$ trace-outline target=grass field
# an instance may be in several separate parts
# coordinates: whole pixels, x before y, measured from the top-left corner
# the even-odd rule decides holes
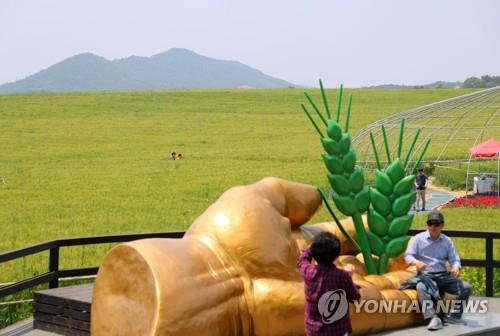
[[[0,97],[0,175],[6,182],[0,185],[0,225],[2,232],[0,252],[55,238],[141,232],[183,230],[226,189],[235,185],[252,183],[266,176],[276,176],[291,180],[322,186],[327,185],[321,154],[320,141],[299,107],[305,100],[300,89],[270,90],[159,91],[155,92],[13,95]],[[354,95],[351,126],[352,133],[369,123],[397,112],[466,93],[470,90],[414,90],[392,91],[352,90]],[[450,210],[446,211],[454,228],[498,231],[499,225],[494,210]],[[47,253],[0,265],[0,284],[47,271]],[[64,249],[61,255],[61,267],[96,266],[109,246]],[[181,161],[168,161],[170,151],[181,152],[186,158]],[[481,249],[464,245],[464,254],[481,254]],[[323,210],[314,218],[314,222],[329,220],[328,214]],[[309,90],[319,100],[318,90]],[[330,90],[330,97],[336,97],[336,90]]]
[[[183,229],[225,190],[231,186],[253,182],[265,176],[277,176],[306,183],[325,184],[320,144],[315,133],[301,111],[299,104],[305,101],[301,89],[278,90],[184,91],[125,93],[62,94],[0,96],[0,176],[4,177],[5,184],[0,185],[0,195],[3,205],[0,209],[0,223],[4,233],[0,245],[2,251],[53,238],[100,234]],[[355,90],[351,128],[353,132],[367,124],[387,115],[468,92],[464,90],[421,90],[389,91]],[[186,160],[174,162],[165,159],[172,150],[183,153]]]

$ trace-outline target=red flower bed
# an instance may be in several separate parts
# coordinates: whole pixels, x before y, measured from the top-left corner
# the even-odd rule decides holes
[[[466,196],[457,198],[453,201],[447,204],[445,207],[462,207],[485,208],[500,208],[500,197],[496,196],[478,195],[472,196]]]

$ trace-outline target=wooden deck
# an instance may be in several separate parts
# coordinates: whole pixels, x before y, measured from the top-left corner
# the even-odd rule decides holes
[[[36,292],[34,296],[33,311],[33,318],[16,324],[0,331],[0,336],[32,336],[81,335],[90,336],[90,312],[93,284],[50,289]],[[463,326],[457,325],[447,325],[437,332],[430,332],[423,326],[408,328],[375,334],[379,336],[393,336],[442,335],[448,336],[481,335],[487,336],[500,335],[500,298],[483,298],[488,300],[488,312],[483,314],[464,314],[463,318],[467,321],[467,325]]]
[[[35,330],[41,330],[56,333],[61,335],[90,336],[90,316],[93,284],[79,285],[39,291],[34,293],[33,312],[33,326]]]

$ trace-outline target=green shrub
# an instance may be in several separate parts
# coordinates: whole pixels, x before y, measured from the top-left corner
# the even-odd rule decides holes
[[[424,170],[424,174],[428,176],[433,176],[436,168],[436,165],[433,163],[425,163],[423,167]]]
[[[469,267],[464,267],[461,271],[461,278],[469,283],[472,287],[474,296],[486,296],[485,273],[485,268]],[[493,295],[497,297],[500,293],[500,270],[496,269],[493,272]]]
[[[466,185],[466,172],[462,170],[455,169],[447,167],[438,166],[434,170],[435,181],[434,182],[435,184],[448,187],[454,190],[461,190],[465,189]],[[468,187],[473,187],[470,183]]]

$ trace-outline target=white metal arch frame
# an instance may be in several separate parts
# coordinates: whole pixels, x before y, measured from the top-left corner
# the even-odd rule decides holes
[[[389,116],[374,122],[356,133],[353,137],[353,145],[357,150],[357,162],[367,169],[373,168],[374,158],[369,134],[373,133],[377,146],[384,154],[381,125],[385,126],[388,138],[395,140],[399,131],[401,119],[405,118],[405,127],[410,130],[422,129],[421,136],[418,143],[415,147],[414,153],[419,153],[419,147],[423,145],[425,138],[432,137],[433,139],[425,157],[422,161],[438,165],[450,166],[457,163],[462,163],[467,166],[467,177],[470,173],[472,157],[468,153],[468,149],[489,138],[500,138],[500,86],[487,89],[423,106]],[[415,133],[407,130],[404,140],[406,144]],[[409,165],[415,161],[415,156],[409,159]],[[500,171],[497,171],[497,186],[499,183]],[[380,162],[387,163],[383,157]]]

